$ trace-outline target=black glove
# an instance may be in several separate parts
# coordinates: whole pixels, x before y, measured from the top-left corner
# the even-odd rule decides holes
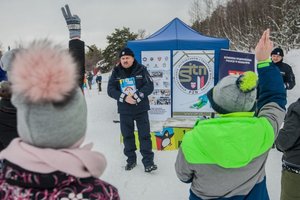
[[[65,8],[63,7],[61,8],[62,12],[67,24],[68,30],[69,28],[70,39],[76,38],[76,37],[80,38],[81,36],[81,22],[80,18],[76,15],[72,15],[68,5],[66,3]]]

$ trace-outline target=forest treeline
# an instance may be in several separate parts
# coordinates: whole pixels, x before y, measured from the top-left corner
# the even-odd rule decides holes
[[[275,44],[275,46],[281,46],[286,51],[300,48],[300,0],[232,0],[225,3],[218,2],[217,6],[214,0],[195,0],[191,6],[190,13],[192,24],[192,28],[198,31],[202,34],[211,36],[228,38],[230,41],[230,48],[233,49],[243,51],[252,51],[255,46],[258,39],[265,28],[271,28],[271,37]]]

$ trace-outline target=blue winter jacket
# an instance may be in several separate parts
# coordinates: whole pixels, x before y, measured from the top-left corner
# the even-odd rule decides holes
[[[6,72],[3,70],[2,69],[0,65],[0,82],[4,80],[7,80]]]

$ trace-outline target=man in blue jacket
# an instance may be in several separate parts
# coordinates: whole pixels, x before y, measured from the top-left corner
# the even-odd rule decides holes
[[[154,154],[152,150],[152,145],[150,133],[150,126],[148,112],[150,109],[148,97],[152,92],[154,88],[152,79],[149,74],[145,66],[138,63],[134,58],[134,54],[130,48],[125,48],[119,53],[120,62],[113,70],[108,83],[108,95],[117,100],[118,112],[120,115],[120,125],[125,147],[124,149],[124,153],[127,157],[127,165],[125,166],[125,170],[132,170],[136,165],[136,161],[137,157],[135,152],[136,148],[134,132],[134,120],[137,126],[140,145],[140,151],[143,157],[142,162],[145,168],[145,172],[150,172],[157,169],[157,167],[154,163]]]

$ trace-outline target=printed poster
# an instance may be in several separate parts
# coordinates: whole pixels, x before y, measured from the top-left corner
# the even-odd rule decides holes
[[[206,115],[212,112],[214,112],[209,102],[206,94],[214,85],[214,60],[215,54],[214,50],[180,50],[176,51],[173,51],[173,117],[180,116],[198,116],[202,114]]]
[[[142,60],[142,64],[146,66],[153,80],[154,86],[154,90],[152,94],[148,96],[150,104],[149,118],[156,121],[165,120],[171,117],[171,77],[170,64],[171,60],[170,55],[170,51],[141,51]]]
[[[120,80],[120,84],[121,90],[122,92],[129,96],[133,96],[136,91],[136,86],[134,77],[129,77],[131,78],[122,79]]]
[[[240,75],[246,71],[255,71],[255,56],[253,53],[237,52],[238,51],[224,50],[222,49],[220,52],[219,76],[219,80],[226,76],[230,74],[236,74]]]

